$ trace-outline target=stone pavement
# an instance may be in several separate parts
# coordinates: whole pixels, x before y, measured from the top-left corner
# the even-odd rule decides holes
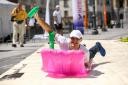
[[[34,52],[38,49],[44,45],[42,44],[47,42],[47,40],[35,40],[37,41],[32,40],[31,41],[27,41],[25,45],[24,46],[26,47],[20,47],[18,44],[16,48],[12,47],[11,44],[13,43],[0,43],[0,74],[1,74],[9,69],[16,64],[23,60]]]
[[[41,49],[45,47],[48,48],[48,44],[46,43],[44,44],[42,48],[41,48],[36,51],[31,55],[24,60],[19,63],[9,70],[1,75],[0,76],[0,85],[128,85],[128,63],[127,65],[128,59],[128,43],[121,42],[117,40],[85,40],[81,43],[86,43],[88,49],[89,48],[97,42],[95,41],[100,41],[106,49],[107,54],[105,57],[101,57],[98,53],[94,59],[94,68],[91,72],[89,76],[85,78],[60,78],[62,79],[48,77],[46,73],[41,70],[42,64],[40,52]],[[55,45],[56,48],[59,48],[57,47],[59,46]]]
[[[109,31],[104,32],[100,30],[102,29],[98,29],[99,34],[97,35],[91,35],[91,30],[85,30],[84,39],[87,40],[113,40],[117,39],[121,37],[128,36],[128,27],[124,27],[126,28],[120,28],[106,29]]]

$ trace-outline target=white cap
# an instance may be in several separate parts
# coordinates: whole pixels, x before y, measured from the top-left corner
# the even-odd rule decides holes
[[[74,30],[70,33],[70,37],[75,37],[79,39],[83,37],[82,33],[78,30]]]
[[[59,8],[61,6],[57,5],[56,4],[56,8]]]

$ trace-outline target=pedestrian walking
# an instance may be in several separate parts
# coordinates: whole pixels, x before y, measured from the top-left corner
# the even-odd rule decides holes
[[[63,30],[62,23],[62,19],[60,7],[59,5],[56,5],[55,9],[53,13],[54,26],[56,31],[58,31],[56,32],[62,35],[63,35]]]
[[[30,29],[29,28],[30,34],[30,38],[31,38],[35,35],[36,29],[35,31],[36,27],[36,21],[34,17],[33,17],[29,19],[29,21],[28,25]]]
[[[16,43],[17,41],[17,37],[18,39],[19,41],[20,47],[24,47],[23,42],[24,44],[24,36],[26,31],[25,22],[27,21],[25,21],[27,18],[27,11],[26,13],[25,9],[21,3],[18,3],[17,7],[14,8],[11,13],[11,20],[13,23],[13,34],[12,43],[12,47],[17,47]],[[19,34],[19,38],[18,38],[18,34]]]

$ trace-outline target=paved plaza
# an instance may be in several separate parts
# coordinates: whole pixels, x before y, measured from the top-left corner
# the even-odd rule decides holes
[[[92,40],[86,39],[90,36],[93,38],[93,36],[88,34],[87,37],[85,34],[83,42],[81,43],[86,43],[87,48],[89,48],[94,45],[97,41],[101,42],[102,44],[105,48],[107,53],[105,57],[100,56],[99,52],[94,59],[93,66],[94,64],[94,67],[89,76],[84,78],[60,78],[62,79],[48,77],[46,72],[45,74],[45,72],[41,70],[42,66],[42,62],[40,52],[42,48],[49,48],[49,44],[46,43],[48,42],[44,42],[41,44],[38,43],[39,47],[37,47],[37,50],[36,50],[30,55],[7,71],[0,75],[0,85],[41,85],[128,85],[128,63],[127,65],[128,59],[128,43],[121,42],[119,41],[119,37],[117,34],[112,34],[113,36],[117,36],[118,38],[114,39],[90,39]],[[102,38],[102,33],[99,33],[101,34],[94,36],[97,37]],[[123,31],[122,34],[118,34],[119,35],[126,35],[127,32]],[[108,36],[110,36],[110,34],[112,30],[108,32]],[[55,44],[55,48],[58,48],[58,46],[59,45]],[[105,32],[106,38],[107,38],[107,32]],[[31,45],[30,42],[29,45]],[[27,43],[26,46],[28,45]],[[115,33],[117,33],[116,31]],[[112,36],[110,37],[112,38]]]

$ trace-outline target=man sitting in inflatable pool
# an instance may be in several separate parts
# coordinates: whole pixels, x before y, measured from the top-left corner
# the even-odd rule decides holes
[[[86,58],[88,59],[85,59],[85,65],[90,71],[92,67],[92,63],[93,59],[98,51],[99,53],[100,51],[101,56],[105,56],[106,55],[106,51],[105,50],[102,46],[100,42],[96,42],[96,43],[93,47],[88,50],[85,45],[80,44],[83,38],[83,36],[79,30],[74,30],[70,33],[70,37],[68,38],[65,37],[60,34],[56,33],[55,34],[55,39],[58,44],[59,44],[60,48],[60,49],[65,50],[83,50],[86,54]],[[48,32],[48,33],[53,32],[53,31],[49,25],[40,17],[39,16],[38,14],[35,14],[34,18],[35,16],[35,18],[42,28],[43,29]]]

